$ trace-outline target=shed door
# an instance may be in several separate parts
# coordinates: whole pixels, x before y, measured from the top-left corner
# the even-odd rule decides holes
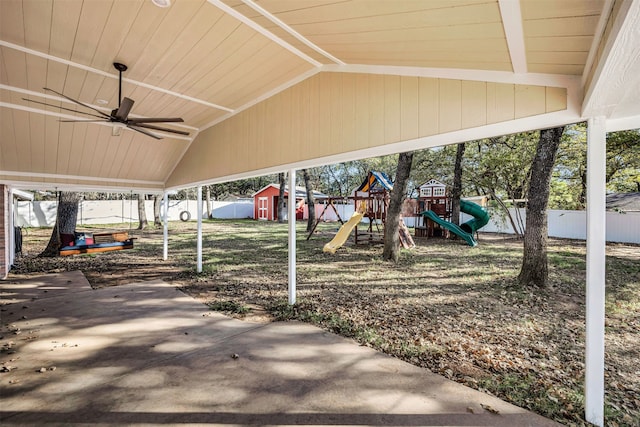
[[[268,198],[266,197],[259,197],[258,200],[258,219],[261,220],[268,220]]]

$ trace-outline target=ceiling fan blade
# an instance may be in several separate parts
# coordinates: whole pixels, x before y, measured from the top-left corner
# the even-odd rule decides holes
[[[127,125],[128,128],[143,134],[149,136],[158,140],[163,139],[163,138],[152,133],[136,127],[135,126]]]
[[[173,122],[183,122],[185,121],[181,118],[133,118],[128,120],[130,124],[131,123],[152,123]]]
[[[83,103],[67,96],[52,89],[44,87],[43,89],[54,93],[66,99],[71,101],[84,107],[92,110],[100,114],[102,116],[100,117],[110,118],[110,115],[107,114],[102,111],[90,106]]]
[[[167,128],[160,127],[143,123],[129,123],[132,125],[138,127],[151,129],[156,130],[173,133],[182,135],[189,136],[189,132],[176,130]]]
[[[127,121],[127,118],[132,107],[134,103],[135,102],[131,99],[127,97],[123,98],[119,108],[117,109],[114,117],[120,121],[123,122]]]
[[[94,117],[100,118],[104,118],[101,116],[99,116],[91,113],[79,111],[63,107],[50,104],[25,98],[22,98],[23,100],[55,108],[59,109],[87,115]]]
[[[58,121],[61,122],[82,122],[86,123],[95,122],[95,123],[100,122],[108,122],[106,123],[110,122],[104,119],[77,119],[75,120],[71,119],[65,120],[62,119]]]

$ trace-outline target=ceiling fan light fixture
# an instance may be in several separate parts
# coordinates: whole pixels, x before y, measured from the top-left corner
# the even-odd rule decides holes
[[[171,4],[171,0],[151,0],[153,4],[157,6],[162,8],[166,8],[170,6]]]
[[[112,128],[112,136],[116,137],[121,135],[121,131],[122,127],[118,125],[114,124]]]

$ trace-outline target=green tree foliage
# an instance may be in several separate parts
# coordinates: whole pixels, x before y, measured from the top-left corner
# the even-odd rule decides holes
[[[607,135],[607,167],[606,174],[608,191],[617,193],[634,192],[640,192],[640,129],[611,133]]]

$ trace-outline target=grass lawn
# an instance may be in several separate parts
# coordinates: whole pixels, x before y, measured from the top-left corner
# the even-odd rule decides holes
[[[307,242],[303,223],[298,223],[298,305],[287,306],[287,225],[246,220],[212,220],[203,224],[203,273],[196,274],[196,222],[170,224],[169,262],[162,261],[162,230],[132,231],[138,238],[134,250],[52,259],[38,259],[33,256],[45,247],[50,229],[24,229],[24,255],[16,261],[15,275],[64,270],[82,270],[95,288],[162,277],[215,309],[240,318],[302,319],[397,357],[569,425],[583,425],[584,332],[585,326],[585,242],[551,238],[549,252],[551,286],[547,289],[524,289],[515,284],[522,257],[522,241],[499,235],[481,234],[479,246],[471,248],[459,241],[417,238],[417,248],[403,252],[398,265],[381,261],[382,246],[353,246],[351,240],[333,256],[322,252],[323,245],[330,240],[340,224],[321,224],[318,232]],[[637,425],[640,415],[640,247],[632,245],[610,244],[607,248],[606,352],[606,410],[607,426]]]

